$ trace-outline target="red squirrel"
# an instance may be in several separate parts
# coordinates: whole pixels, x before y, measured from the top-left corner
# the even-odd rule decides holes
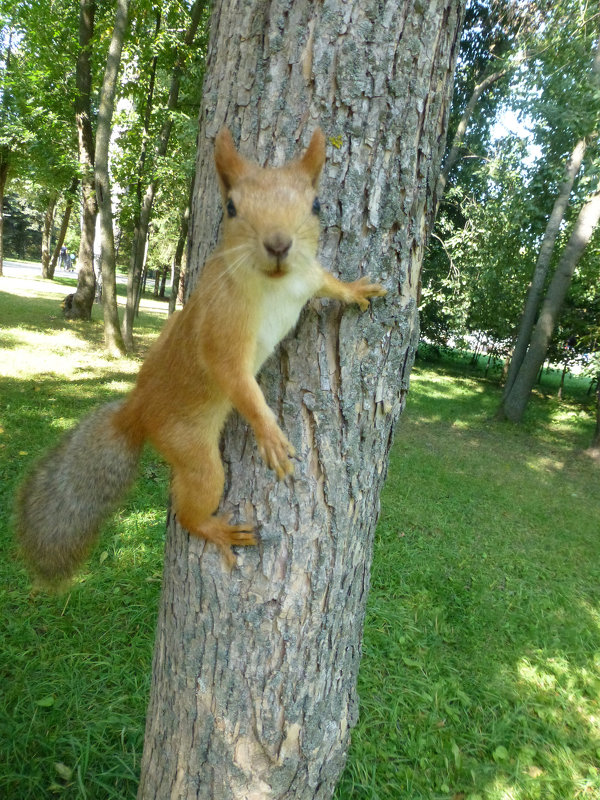
[[[303,156],[279,168],[263,168],[240,155],[227,128],[216,136],[214,156],[223,201],[224,221],[221,241],[208,259],[195,289],[183,309],[173,315],[150,350],[140,370],[135,387],[126,399],[104,405],[87,417],[41,461],[19,491],[17,513],[18,532],[25,557],[36,576],[48,585],[63,582],[85,560],[96,540],[99,526],[135,477],[137,461],[144,442],[149,441],[172,467],[172,506],[178,521],[189,533],[216,544],[229,566],[236,562],[231,547],[256,543],[251,523],[232,524],[227,515],[216,515],[225,480],[219,449],[220,434],[232,407],[251,425],[262,458],[280,480],[293,471],[293,449],[267,404],[255,377],[265,360],[296,322],[303,307],[311,297],[329,297],[367,309],[370,298],[385,295],[385,288],[365,277],[345,284],[324,270],[317,259],[320,206],[316,188],[325,159],[325,136],[317,128]]]

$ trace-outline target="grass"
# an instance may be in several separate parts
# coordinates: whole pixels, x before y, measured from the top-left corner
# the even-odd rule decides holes
[[[361,717],[336,797],[340,800],[530,800],[600,798],[600,488],[597,465],[582,453],[593,431],[592,399],[578,383],[560,404],[551,392],[539,391],[522,428],[491,421],[500,394],[496,383],[458,360],[443,360],[436,364],[418,362],[392,454],[377,535],[360,677]],[[48,282],[31,281],[23,288],[4,278],[0,284],[0,540],[5,556],[0,562],[0,615],[3,645],[0,656],[0,797],[17,800],[134,799],[141,753],[161,569],[167,470],[150,452],[144,456],[141,478],[127,503],[104,528],[101,545],[71,592],[58,598],[30,594],[26,573],[15,559],[9,520],[13,491],[32,460],[91,407],[128,389],[137,370],[138,360],[106,359],[101,352],[101,325],[63,322]],[[139,341],[142,352],[159,328],[163,317],[149,311],[142,316]]]
[[[3,278],[0,286],[0,539],[4,556],[0,562],[0,622],[3,644],[0,657],[0,797],[17,800],[52,798],[135,798],[149,684],[152,645],[161,575],[168,474],[165,466],[150,453],[144,455],[140,479],[126,504],[104,528],[100,547],[70,593],[59,597],[30,594],[27,577],[15,557],[10,520],[15,488],[34,459],[95,405],[123,394],[132,384],[141,359],[108,359],[103,353],[101,315],[95,306],[93,323],[64,321],[58,303],[75,282],[62,278],[62,286],[42,280]],[[142,309],[137,341],[142,354],[162,326],[166,314]],[[144,301],[142,307],[157,307],[152,301]]]
[[[598,468],[582,451],[594,431],[590,412],[574,401],[559,404],[553,396],[537,396],[523,429],[491,421],[500,394],[497,386],[446,362],[435,366],[419,364],[392,454],[377,535],[360,678],[361,719],[354,733],[350,759],[337,794],[338,799],[447,798],[478,800],[538,800],[600,797],[600,488]]]

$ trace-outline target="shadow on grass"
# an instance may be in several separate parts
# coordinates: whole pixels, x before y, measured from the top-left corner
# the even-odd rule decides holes
[[[61,300],[60,295],[54,297],[38,296],[33,293],[23,296],[0,291],[0,313],[2,320],[2,329],[0,333],[0,348],[15,350],[25,344],[30,334],[39,335],[66,332],[75,337],[77,341],[85,345],[90,343],[101,353],[104,346],[103,311],[100,305],[94,303],[91,321],[65,320],[60,304]],[[167,319],[162,312],[142,310],[136,320],[136,326],[134,330],[135,354],[143,356],[152,342],[148,334],[158,334]]]

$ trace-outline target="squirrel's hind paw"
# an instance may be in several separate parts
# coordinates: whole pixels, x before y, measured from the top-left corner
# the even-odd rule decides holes
[[[248,523],[233,525],[229,523],[231,515],[228,514],[209,518],[199,525],[188,529],[190,534],[207,540],[217,545],[224,558],[229,569],[236,565],[236,561],[232,547],[256,545],[258,541],[252,525]]]

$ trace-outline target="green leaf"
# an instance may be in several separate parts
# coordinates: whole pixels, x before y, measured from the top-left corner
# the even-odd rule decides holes
[[[507,760],[509,755],[508,750],[504,746],[500,745],[494,750],[493,757],[496,762],[499,762]]]
[[[36,705],[40,707],[52,707],[55,702],[55,698],[51,695],[50,695],[36,701]]]
[[[67,781],[71,780],[73,774],[73,770],[63,763],[58,761],[54,766],[57,773],[63,780]]]

